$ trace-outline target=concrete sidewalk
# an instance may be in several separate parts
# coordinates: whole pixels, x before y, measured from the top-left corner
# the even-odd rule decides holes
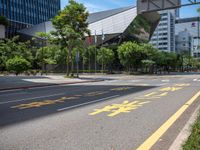
[[[0,79],[0,91],[10,90],[19,89],[24,89],[38,87],[52,86],[56,85],[69,84],[83,83],[90,82],[94,82],[101,81],[103,80],[92,78],[65,78],[64,76],[60,75],[51,75],[47,76],[1,76]]]

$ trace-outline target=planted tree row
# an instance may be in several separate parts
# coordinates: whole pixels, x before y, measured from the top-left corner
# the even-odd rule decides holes
[[[108,47],[100,47],[92,46],[86,47],[85,42],[85,37],[90,35],[90,31],[88,29],[87,19],[89,14],[83,4],[81,4],[73,0],[69,0],[69,4],[61,11],[60,11],[56,17],[52,19],[52,23],[55,29],[55,30],[49,33],[37,33],[36,37],[30,42],[20,42],[17,37],[9,39],[0,40],[0,70],[6,70],[18,74],[29,69],[36,69],[41,68],[44,72],[47,68],[47,65],[62,65],[67,66],[66,71],[67,77],[73,73],[76,67],[77,52],[80,56],[79,60],[83,66],[82,69],[90,70],[98,65],[103,72],[118,63],[124,71],[131,72],[156,73],[164,71],[181,71],[194,69],[198,69],[200,65],[199,61],[186,54],[179,54],[163,52],[152,47],[152,45],[133,42],[127,42],[123,43],[116,48]],[[37,48],[30,45],[33,43],[42,42],[41,47]]]

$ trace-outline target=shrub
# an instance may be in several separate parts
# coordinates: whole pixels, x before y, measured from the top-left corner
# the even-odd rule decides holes
[[[8,26],[9,24],[9,23],[6,17],[2,16],[0,16],[0,25]]]
[[[27,71],[30,67],[31,66],[30,62],[29,62],[25,59],[21,57],[17,56],[13,57],[15,58],[9,59],[6,63],[6,67],[9,72],[13,72],[17,75],[23,72],[23,71]]]

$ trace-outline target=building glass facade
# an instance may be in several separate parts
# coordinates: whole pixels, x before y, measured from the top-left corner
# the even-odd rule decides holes
[[[24,28],[29,27],[33,25],[41,23],[50,19],[54,17],[60,9],[60,0],[0,0],[0,16],[4,16],[7,17],[10,22],[10,26],[8,28],[6,32],[7,37],[15,35],[17,30],[23,29]]]
[[[191,38],[190,43],[191,43],[191,47],[189,47],[183,41],[182,46],[183,47],[188,47],[188,52],[189,51],[192,53],[190,54],[196,58],[200,59],[200,47],[199,49],[200,41],[200,17],[193,17],[191,18],[181,18],[176,20],[175,31],[177,41],[176,42],[181,44],[179,39],[183,39],[184,37],[185,41],[189,37]],[[181,34],[181,33],[185,32],[186,30],[189,35],[189,36]],[[177,43],[176,51],[180,51],[180,45],[179,48]]]
[[[150,41],[150,45],[151,44],[156,48],[162,51],[169,52],[175,52],[175,21],[178,14],[178,10],[163,10],[165,11],[160,11],[161,19]]]

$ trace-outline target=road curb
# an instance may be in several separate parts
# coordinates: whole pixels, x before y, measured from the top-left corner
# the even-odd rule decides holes
[[[187,140],[191,133],[192,126],[195,122],[198,116],[200,108],[200,106],[198,106],[193,113],[189,120],[188,120],[186,124],[181,131],[175,140],[170,147],[169,150],[182,150],[182,146],[186,140]]]
[[[81,83],[85,83],[100,82],[105,80],[92,80],[90,81],[83,81],[73,82],[61,83],[55,84],[57,83],[48,84],[34,85],[30,86],[26,86],[18,87],[8,88],[0,89],[0,91],[3,91],[16,90],[28,89],[32,88],[47,87],[56,86],[63,85],[76,84]]]

